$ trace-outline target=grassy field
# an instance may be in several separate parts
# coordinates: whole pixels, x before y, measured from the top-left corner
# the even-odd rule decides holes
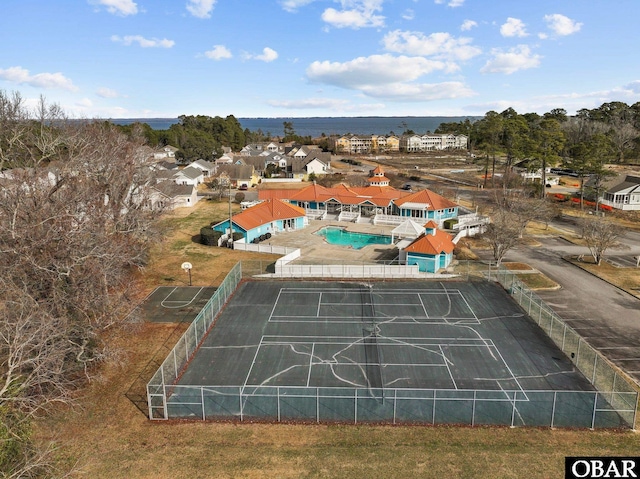
[[[564,456],[638,455],[640,440],[635,432],[609,431],[491,428],[403,426],[371,426],[207,423],[182,421],[150,422],[129,398],[131,386],[166,342],[174,340],[184,326],[145,323],[114,332],[108,340],[120,353],[119,360],[104,367],[101,378],[79,393],[77,407],[59,410],[53,417],[39,422],[36,431],[39,438],[55,445],[55,457],[61,469],[73,468],[77,477],[104,478],[298,478],[555,478],[563,476]],[[170,215],[164,222],[170,234],[154,250],[150,266],[140,277],[141,290],[150,290],[157,285],[186,283],[180,264],[186,260],[193,262],[193,284],[198,285],[215,285],[238,260],[259,258],[270,262],[276,258],[202,246],[193,241],[201,226],[223,219],[228,212],[228,204],[202,201],[195,209]]]

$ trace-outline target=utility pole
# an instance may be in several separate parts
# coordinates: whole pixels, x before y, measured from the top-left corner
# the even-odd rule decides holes
[[[229,209],[229,235],[228,244],[232,245],[233,243],[233,239],[232,218],[232,214],[231,193],[231,178],[229,178],[229,188],[228,197],[229,197],[228,201]]]

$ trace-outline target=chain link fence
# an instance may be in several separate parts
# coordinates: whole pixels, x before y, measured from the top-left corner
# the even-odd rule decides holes
[[[567,356],[577,368],[594,386],[598,391],[608,391],[605,395],[607,403],[623,417],[630,427],[634,427],[638,398],[638,393],[632,382],[628,379],[605,358],[589,344],[539,297],[522,282],[518,278],[516,274],[502,266],[498,267],[490,264],[486,273],[489,280],[495,280],[501,284],[524,310],[545,332],[553,341]]]
[[[566,355],[595,387],[597,391],[565,391],[398,389],[289,387],[263,386],[259,387],[179,385],[179,377],[229,298],[243,278],[268,273],[273,266],[272,262],[253,261],[235,265],[216,292],[177,343],[147,385],[149,419],[192,418],[278,421],[343,422],[353,423],[366,422],[488,425],[606,428],[634,428],[637,409],[638,393],[632,383],[586,342],[510,271],[489,265],[482,268],[467,266],[467,278],[478,277],[481,272],[486,279],[499,282]]]

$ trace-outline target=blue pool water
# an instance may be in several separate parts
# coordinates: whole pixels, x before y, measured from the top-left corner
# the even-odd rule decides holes
[[[342,228],[336,227],[324,227],[315,234],[325,237],[326,241],[330,244],[346,246],[350,246],[354,249],[360,249],[368,245],[375,244],[391,244],[391,236],[360,233],[350,232]]]

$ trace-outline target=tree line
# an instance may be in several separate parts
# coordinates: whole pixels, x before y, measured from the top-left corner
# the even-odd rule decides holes
[[[46,449],[33,442],[31,435],[33,418],[47,412],[53,404],[73,403],[73,391],[100,372],[98,366],[115,355],[103,341],[105,331],[120,327],[135,301],[130,288],[133,275],[147,264],[149,247],[158,237],[156,218],[160,212],[148,208],[150,177],[143,148],[144,138],[134,135],[128,136],[106,122],[70,122],[59,106],[47,103],[42,97],[36,109],[29,109],[20,95],[0,92],[0,230],[0,477],[40,477],[54,474]]]
[[[494,182],[497,164],[506,184],[515,177],[511,174],[513,164],[527,160],[528,169],[534,170],[547,167],[560,166],[571,169],[581,178],[591,175],[603,177],[609,173],[604,166],[609,163],[624,163],[627,159],[640,157],[640,101],[630,106],[622,102],[610,102],[593,109],[580,109],[575,116],[568,116],[564,109],[554,109],[542,115],[535,113],[518,114],[512,107],[500,112],[490,111],[480,120],[473,122],[469,120],[441,124],[435,133],[448,133],[463,134],[467,136],[470,151],[485,157],[485,170]],[[543,187],[546,180],[543,175]]]

